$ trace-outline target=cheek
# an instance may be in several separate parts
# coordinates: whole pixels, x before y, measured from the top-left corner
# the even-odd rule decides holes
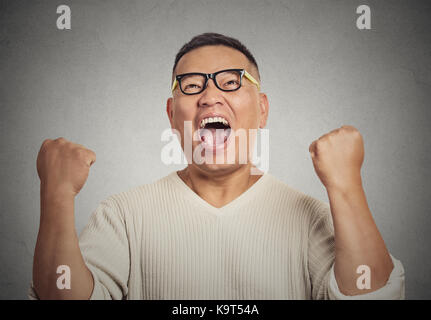
[[[246,97],[238,98],[235,102],[236,107],[235,109],[236,117],[241,125],[242,127],[255,128],[259,127],[259,119],[260,111],[259,103],[256,99],[252,99],[251,94]]]
[[[195,110],[188,103],[187,105],[178,103],[174,106],[173,111],[172,117],[175,127],[179,127],[182,128],[184,124],[184,121],[192,121],[195,117]]]

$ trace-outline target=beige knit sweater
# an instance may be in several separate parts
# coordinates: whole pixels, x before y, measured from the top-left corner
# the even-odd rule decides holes
[[[395,266],[386,285],[375,292],[357,296],[344,296],[338,289],[334,274],[334,238],[332,220],[329,205],[292,188],[266,173],[250,188],[239,197],[222,208],[214,208],[195,193],[174,172],[154,183],[140,186],[109,197],[100,203],[80,237],[80,247],[88,267],[94,276],[95,284],[91,299],[350,299],[404,299],[404,270],[400,261],[391,256]],[[31,286],[29,298],[38,298]]]

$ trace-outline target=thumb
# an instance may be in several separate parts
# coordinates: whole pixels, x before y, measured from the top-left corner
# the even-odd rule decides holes
[[[311,156],[313,159],[316,155],[316,140],[312,142],[309,147],[309,151],[311,155]]]
[[[87,159],[87,163],[90,167],[91,166],[96,162],[96,155],[92,150],[88,150],[89,157]]]

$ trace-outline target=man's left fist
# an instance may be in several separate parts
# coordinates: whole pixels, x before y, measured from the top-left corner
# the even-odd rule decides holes
[[[364,146],[362,137],[359,131],[353,126],[344,125],[340,128],[334,130],[322,136],[318,139],[312,142],[309,149],[315,170],[319,178],[325,187],[339,189],[343,190],[352,186],[356,186],[361,184],[361,176],[360,172],[364,157]]]

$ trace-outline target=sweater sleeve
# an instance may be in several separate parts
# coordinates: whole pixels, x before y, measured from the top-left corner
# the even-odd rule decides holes
[[[336,280],[334,271],[335,253],[335,243],[333,223],[329,205],[325,204],[324,209],[312,221],[309,233],[309,241],[308,264],[310,278],[312,290],[311,294],[312,299],[343,300],[359,300],[363,299],[368,300],[383,299],[387,300],[392,299],[404,299],[405,295],[404,280],[404,270],[400,261],[391,256],[394,266],[386,285],[375,291],[359,295],[347,296],[340,292]]]
[[[335,259],[335,244],[334,231],[331,217],[325,209],[324,211],[313,216],[309,230],[308,247],[308,269],[311,285],[311,298],[315,300],[329,299],[328,290],[330,271]]]
[[[390,254],[394,267],[385,286],[382,287],[372,292],[366,294],[350,296],[345,295],[341,293],[339,289],[336,281],[334,269],[334,264],[330,270],[329,287],[328,292],[331,300],[405,300],[404,273],[404,269],[401,262],[391,255]]]
[[[84,260],[92,274],[94,282],[93,292],[90,298],[92,300],[113,299],[117,300],[122,299],[128,294],[128,282],[130,267],[129,244],[125,224],[124,217],[119,206],[113,197],[109,198],[101,202],[93,214],[88,224],[84,229],[80,236],[79,243]]]
[[[128,294],[129,260],[130,262],[128,239],[126,231],[124,217],[119,206],[113,197],[103,200],[93,213],[88,224],[81,233],[79,239],[79,245],[84,260],[93,277],[94,285],[90,300],[117,299],[122,299]],[[27,297],[32,300],[39,299],[31,282]]]

